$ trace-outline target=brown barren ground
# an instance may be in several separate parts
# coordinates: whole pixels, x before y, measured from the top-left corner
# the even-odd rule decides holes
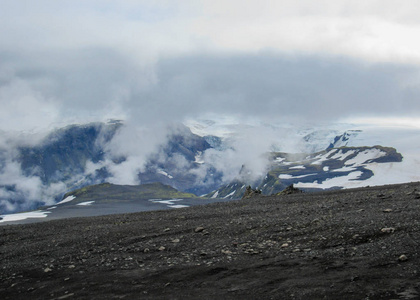
[[[172,210],[85,218],[78,218],[21,225],[0,226],[0,299],[258,299],[420,299],[420,191],[420,183],[407,184],[317,193],[296,194],[278,197],[257,197],[252,199]]]

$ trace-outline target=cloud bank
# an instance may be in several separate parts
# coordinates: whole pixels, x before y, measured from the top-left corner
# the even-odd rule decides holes
[[[420,69],[414,66],[390,64],[370,64],[341,58],[305,56],[294,57],[276,54],[240,55],[193,55],[181,57],[162,59],[149,72],[143,68],[132,66],[131,62],[118,55],[108,53],[91,60],[96,54],[92,53],[75,61],[63,59],[62,70],[43,69],[38,71],[29,61],[22,70],[3,75],[0,85],[0,102],[2,106],[0,128],[4,130],[32,130],[60,124],[118,118],[143,126],[154,124],[167,124],[210,113],[248,118],[318,121],[334,122],[343,118],[373,116],[396,117],[415,117],[420,111],[419,95]],[[79,69],[85,60],[87,65]]]
[[[129,119],[140,124],[178,120],[210,112],[267,118],[268,113],[274,118],[299,117],[303,119],[335,119],[354,115],[413,116],[419,112],[420,54],[420,43],[414,37],[420,33],[420,24],[416,1],[395,2],[370,0],[359,3],[347,1],[283,1],[274,3],[270,1],[152,1],[61,1],[57,3],[45,0],[31,2],[2,0],[0,16],[0,89],[0,128],[4,130],[34,130],[82,121],[106,120],[110,118]]]
[[[123,119],[127,125],[108,146],[105,162],[88,164],[87,173],[104,166],[108,167],[116,183],[138,183],[136,173],[144,168],[148,156],[166,141],[168,125],[210,115],[218,118],[231,117],[243,123],[253,120],[257,122],[320,125],[347,120],[399,120],[417,124],[420,106],[420,42],[416,38],[420,33],[419,1],[368,0],[361,2],[342,0],[335,1],[287,0],[274,2],[266,0],[232,1],[209,0],[157,1],[65,0],[57,2],[46,0],[32,2],[17,0],[0,0],[0,147],[4,153],[12,153],[14,148],[9,137],[18,137],[20,143],[30,136],[24,143],[37,144],[51,130],[68,124]],[[287,133],[272,132],[265,127],[257,133],[243,129],[244,136],[231,142],[231,148],[222,154],[215,149],[202,155],[225,170],[225,180],[232,179],[246,162],[258,173],[263,173],[265,167],[261,155],[280,140],[288,140]],[[31,199],[39,198],[48,187],[38,188],[37,178],[22,178],[13,154],[5,159],[2,168],[15,175],[3,179],[20,183]],[[196,170],[198,177],[205,181],[206,170]],[[182,158],[173,158],[180,168],[185,167]],[[287,141],[289,149],[295,147],[293,139]],[[114,163],[121,156],[127,157],[123,163]],[[259,137],[249,141],[249,136]],[[18,136],[23,132],[32,134]]]

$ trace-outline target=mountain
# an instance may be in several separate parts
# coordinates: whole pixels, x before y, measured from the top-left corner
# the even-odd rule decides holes
[[[83,186],[101,182],[107,177],[100,169],[93,175],[86,176],[85,171],[88,162],[97,162],[104,159],[104,145],[112,139],[122,125],[120,122],[110,122],[106,123],[92,123],[80,125],[72,125],[55,130],[34,145],[16,145],[11,142],[0,147],[0,212],[12,212],[33,209],[46,203],[52,203],[59,200],[66,191]]]
[[[32,147],[21,147],[18,149],[19,153],[17,160],[20,162],[23,173],[27,176],[36,176],[40,178],[45,185],[54,182],[71,181],[75,175],[84,173],[86,164],[89,161],[96,163],[104,159],[104,145],[110,141],[122,125],[119,121],[107,124],[101,123],[92,123],[84,125],[72,125],[56,130],[46,137],[39,145]],[[86,182],[90,183],[93,181],[85,178]]]
[[[87,217],[120,214],[158,210],[178,209],[193,206],[206,204],[224,201],[219,199],[211,199],[199,198],[193,194],[181,192],[170,186],[160,183],[156,183],[137,185],[119,185],[107,183],[88,186],[66,193],[61,200],[53,205],[38,207],[38,210],[2,215],[0,213],[0,225],[17,224],[24,224],[41,222],[78,217]]]
[[[330,148],[320,152],[309,154],[293,154],[274,152],[269,154],[270,165],[266,177],[256,186],[266,195],[276,194],[292,184],[296,187],[306,190],[335,189],[368,185],[366,182],[375,175],[372,169],[381,164],[397,163],[402,162],[403,158],[401,154],[391,147],[374,146],[372,147],[350,147]],[[218,197],[230,199],[237,199],[241,197],[245,191],[247,183],[243,182],[235,182],[226,185],[207,195],[209,197]]]
[[[349,143],[350,142],[362,132],[361,130],[348,130],[342,134],[335,137],[333,141],[334,142],[331,142],[327,149],[343,147],[347,146]]]
[[[106,182],[112,179],[115,167],[122,166],[129,158],[129,154],[114,156],[112,148],[113,139],[119,135],[125,124],[119,120],[106,123],[92,123],[80,125],[72,125],[55,130],[48,135],[35,145],[29,146],[19,146],[8,151],[17,154],[8,159],[6,149],[0,149],[0,174],[7,179],[10,166],[15,167],[17,175],[15,180],[2,180],[0,175],[0,213],[13,212],[34,209],[45,204],[52,204],[59,201],[66,192],[87,186]],[[144,184],[158,182],[169,185],[181,191],[204,194],[219,186],[222,182],[221,173],[211,166],[204,168],[205,173],[200,176],[212,178],[212,183],[198,182],[197,175],[194,171],[204,163],[201,157],[204,152],[211,148],[220,146],[221,140],[217,137],[211,136],[201,137],[194,134],[186,127],[181,124],[169,130],[166,140],[162,141],[156,151],[148,154],[143,158],[146,162],[144,166],[138,165],[137,182]]]
[[[378,128],[343,125],[329,127],[323,126],[302,128],[288,124],[278,125],[224,119],[219,122],[206,120],[175,125],[166,129],[165,136],[154,139],[153,133],[145,138],[142,131],[127,130],[128,125],[121,121],[72,125],[55,130],[38,142],[33,144],[5,143],[0,144],[0,214],[33,209],[43,205],[52,205],[61,200],[65,193],[88,186],[108,182],[122,185],[149,184],[158,182],[173,187],[181,192],[205,195],[211,199],[239,199],[248,185],[261,189],[264,194],[277,193],[292,183],[302,189],[329,189],[408,182],[420,180],[418,173],[420,146],[418,130],[402,128]]]
[[[187,198],[198,198],[193,194],[180,192],[172,187],[158,182],[157,183],[137,185],[136,186],[124,185],[118,185],[107,183],[89,186],[66,193],[63,197],[63,202],[65,203],[67,199],[71,199],[72,204],[93,201],[97,203],[103,203],[115,201],[122,202],[156,199],[164,200],[162,199]]]
[[[207,192],[219,186],[222,182],[222,174],[212,167],[205,168],[204,178],[212,178],[213,183],[203,182],[198,181],[197,171],[204,163],[202,155],[206,150],[221,147],[221,140],[213,136],[205,136],[203,137],[193,134],[189,128],[180,124],[175,131],[169,136],[167,142],[161,145],[156,153],[151,154],[149,158],[144,171],[139,173],[138,177],[141,183],[147,183],[160,182],[172,186],[181,191],[190,192],[199,195]]]

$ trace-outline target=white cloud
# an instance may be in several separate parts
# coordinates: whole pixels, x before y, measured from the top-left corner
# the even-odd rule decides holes
[[[216,49],[245,52],[269,49],[285,52],[312,53],[342,55],[374,61],[391,62],[411,62],[420,63],[420,42],[413,38],[420,33],[419,10],[414,9],[420,5],[415,1],[365,1],[361,2],[349,1],[259,1],[203,1],[205,16],[197,19],[194,28],[195,34],[206,37],[211,40]]]
[[[52,99],[48,99],[45,95],[37,91],[25,81],[16,77],[6,78],[0,78],[0,103],[1,108],[0,113],[0,128],[4,130],[14,130],[18,131],[30,128],[33,129],[38,128],[43,130],[58,120],[59,113],[59,109]],[[1,84],[2,80],[5,84]]]
[[[106,154],[105,161],[97,163],[88,162],[86,165],[85,175],[93,174],[98,169],[106,167],[111,176],[107,181],[116,184],[127,184],[132,185],[139,184],[138,173],[145,170],[144,168],[151,154],[157,152],[159,147],[166,141],[169,128],[157,122],[149,127],[144,127],[140,126],[135,122],[126,122],[116,133],[112,140],[104,146]],[[139,121],[140,125],[143,122]]]
[[[415,38],[420,32],[419,4],[415,1],[319,1],[208,1],[62,1],[55,3],[45,0],[30,2],[3,0],[0,15],[0,98],[2,108],[0,129],[45,127],[49,124],[102,120],[111,118],[130,119],[148,126],[152,122],[179,121],[201,113],[234,114],[238,110],[248,116],[283,109],[290,115],[290,111],[300,111],[306,119],[310,114],[305,107],[316,106],[323,119],[331,110],[340,111],[345,102],[345,113],[358,113],[357,108],[348,104],[356,100],[367,105],[365,112],[380,108],[379,114],[391,111],[397,115],[412,111],[418,95],[420,44]],[[378,107],[379,100],[388,105]]]
[[[49,205],[53,204],[56,196],[66,191],[66,186],[63,182],[53,183],[48,185],[44,185],[40,177],[24,174],[19,163],[9,158],[4,161],[0,174],[0,182],[2,187],[0,187],[0,196],[2,199],[0,202],[0,210],[4,212],[9,211],[32,209],[35,204],[43,203]]]
[[[420,4],[417,0],[397,1],[304,0],[300,1],[236,0],[227,1],[215,0],[152,1],[138,0],[48,1],[0,0],[0,145],[4,148],[15,137],[13,145],[37,143],[42,135],[26,140],[27,135],[16,136],[16,131],[37,132],[71,123],[101,121],[112,118],[127,120],[127,124],[115,137],[107,149],[107,160],[101,165],[88,164],[87,172],[94,172],[96,167],[108,166],[115,183],[137,183],[136,173],[144,168],[148,156],[167,139],[167,125],[208,114],[227,117],[234,116],[241,122],[253,119],[269,122],[326,123],[344,119],[367,118],[402,120],[413,124],[420,112],[420,42],[416,37],[420,35]],[[214,149],[204,153],[204,158],[224,170],[225,180],[234,178],[244,162],[258,174],[264,172],[265,163],[260,154],[270,149],[279,134],[259,127],[259,133],[243,131],[253,139],[242,138],[232,142],[233,149],[222,154]],[[16,167],[12,173],[28,196],[34,198],[60,187],[39,187],[39,177],[23,178]],[[283,138],[278,146],[295,148],[293,139]],[[176,156],[172,162],[185,168],[184,160]],[[207,170],[199,169],[197,173],[202,179]],[[114,163],[120,157],[128,159],[121,164]]]

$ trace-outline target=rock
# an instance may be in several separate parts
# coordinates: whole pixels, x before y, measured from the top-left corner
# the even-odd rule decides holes
[[[196,228],[195,228],[194,232],[196,233],[203,232],[204,231],[204,227],[200,226]]]
[[[291,185],[286,188],[282,191],[274,195],[277,196],[293,194],[302,193],[303,191],[299,189],[294,187],[292,183]]]
[[[45,273],[53,271],[52,270],[52,269],[47,267],[47,268],[44,269],[44,271]]]
[[[256,197],[249,200],[214,204],[195,208],[72,220],[16,226],[0,226],[0,253],[8,260],[0,266],[0,288],[7,298],[32,299],[57,299],[67,291],[80,298],[88,294],[95,299],[106,299],[113,296],[129,299],[141,298],[156,299],[166,296],[179,299],[186,295],[192,298],[200,298],[204,293],[210,298],[228,299],[265,298],[282,299],[355,299],[406,298],[402,293],[412,288],[417,291],[419,258],[416,254],[416,215],[420,202],[414,199],[414,194],[406,195],[406,191],[413,191],[411,183],[409,189],[390,187],[307,193],[278,197]],[[392,201],[384,201],[376,197],[382,190],[385,195],[394,194]],[[241,289],[233,293],[228,290],[239,285]],[[83,231],[91,225],[91,233]],[[179,216],[187,216],[181,222]],[[413,293],[412,299],[420,297]],[[53,271],[44,272],[47,267]],[[122,227],[122,219],[127,220]],[[32,286],[36,291],[28,291]]]
[[[399,256],[398,261],[403,262],[408,260],[408,257],[407,256],[403,254],[404,255]]]
[[[387,228],[383,228],[382,227],[381,232],[386,233],[391,233],[395,232],[395,228],[391,227]]]
[[[57,298],[59,300],[63,299],[72,298],[74,295],[74,293],[69,293],[65,295]]]
[[[389,209],[384,209],[383,212],[385,213],[389,213],[393,211],[394,210],[387,208]]]
[[[255,250],[251,248],[249,249],[247,249],[243,252],[245,253],[253,255],[255,254],[259,254],[259,251]]]
[[[262,191],[258,189],[252,189],[251,186],[248,186],[246,189],[246,190],[242,198],[242,199],[246,199],[251,198],[258,195],[261,195]]]

